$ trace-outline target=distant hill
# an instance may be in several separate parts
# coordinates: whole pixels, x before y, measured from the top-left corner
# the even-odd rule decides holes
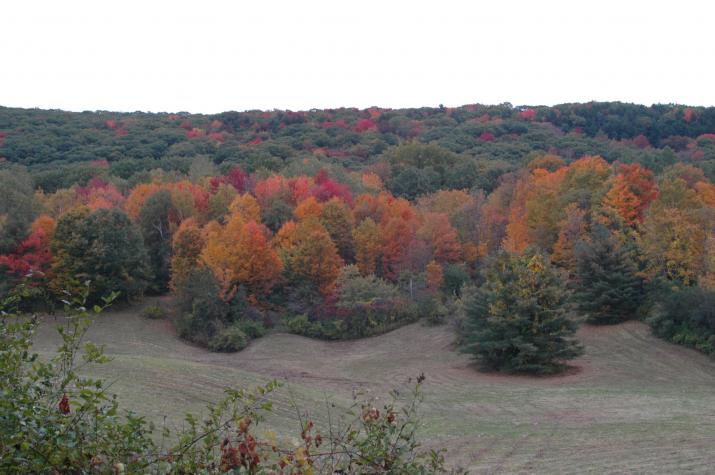
[[[473,162],[487,174],[480,179],[487,183],[542,153],[556,154],[568,161],[587,155],[600,155],[609,161],[638,162],[657,172],[677,161],[692,163],[703,169],[712,181],[715,177],[715,108],[662,105],[646,106],[616,102],[565,104],[552,107],[515,107],[510,104],[408,109],[339,109],[298,111],[264,111],[228,112],[212,115],[180,113],[120,113],[103,111],[78,113],[53,110],[0,108],[0,159],[29,167],[37,185],[48,191],[85,181],[100,172],[135,182],[144,180],[151,169],[187,173],[194,159],[201,156],[226,169],[237,165],[249,172],[262,170],[286,172],[308,162],[354,170],[379,166],[382,154],[391,147],[406,141],[432,142]],[[462,185],[484,187],[484,183],[468,183]]]

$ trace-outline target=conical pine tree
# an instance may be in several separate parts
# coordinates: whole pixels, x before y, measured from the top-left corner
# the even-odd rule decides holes
[[[515,255],[504,252],[494,257],[483,273],[485,282],[467,302],[467,320],[465,324],[463,351],[472,354],[485,368],[513,372],[552,373],[564,369],[566,361],[574,358],[582,353],[582,348],[573,337],[577,328],[576,322],[570,318],[569,295],[560,273],[540,254]]]
[[[579,313],[586,316],[588,323],[603,324],[613,324],[632,318],[640,305],[643,297],[643,280],[638,276],[633,247],[623,240],[619,240],[617,235],[601,224],[594,224],[588,240],[581,241],[576,247],[577,269],[574,297]]]

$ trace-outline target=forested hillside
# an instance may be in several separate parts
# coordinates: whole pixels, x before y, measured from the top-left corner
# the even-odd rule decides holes
[[[20,283],[55,294],[80,289],[86,279],[92,282],[91,300],[115,290],[130,302],[145,294],[174,294],[180,312],[175,322],[182,337],[217,351],[237,351],[275,325],[306,336],[331,339],[365,337],[422,318],[435,324],[456,316],[463,348],[489,368],[550,373],[581,352],[572,337],[580,320],[607,325],[632,318],[649,319],[658,335],[715,353],[715,316],[711,313],[715,272],[715,108],[593,103],[550,107],[468,106],[449,108],[228,112],[216,115],[83,112],[0,109],[0,178],[6,198],[0,206],[1,289],[8,291]],[[541,321],[543,333],[533,341],[514,343],[513,333]],[[676,302],[689,301],[688,314]],[[515,328],[489,324],[502,320]],[[505,345],[513,350],[493,352]]]
[[[625,444],[660,426],[677,421],[667,432],[689,447],[689,468],[708,464],[705,398],[698,395],[711,379],[711,364],[655,346],[641,325],[599,329],[581,324],[612,325],[636,318],[647,322],[655,335],[715,356],[715,108],[594,103],[551,107],[471,106],[452,108],[229,112],[215,115],[0,110],[0,393],[0,433],[12,442],[0,448],[0,466],[17,473],[59,472],[142,473],[222,473],[245,469],[249,473],[445,473],[463,462],[474,468],[532,471],[539,464],[559,465],[575,436],[556,436],[562,420],[581,428],[594,420],[584,406],[617,416],[619,423],[586,435],[599,454],[611,443]],[[393,402],[353,401],[348,424],[335,431],[331,406],[310,404],[321,429],[298,408],[300,442],[287,444],[254,429],[272,408],[274,381],[252,392],[232,390],[198,419],[189,415],[174,437],[166,427],[160,440],[144,416],[122,415],[104,380],[84,377],[85,364],[106,362],[102,347],[88,343],[79,366],[80,347],[90,327],[89,309],[98,314],[113,301],[126,307],[99,329],[101,338],[137,358],[148,346],[152,355],[131,373],[130,401],[160,401],[164,411],[177,412],[170,404],[179,386],[206,389],[245,373],[223,356],[211,355],[212,366],[196,363],[184,354],[206,352],[176,340],[175,336],[214,352],[236,352],[263,338],[232,362],[269,350],[251,378],[299,373],[312,381],[301,389],[312,393],[355,383],[366,387],[416,370],[413,393],[392,392]],[[575,402],[564,405],[562,388],[550,403],[531,388],[509,409],[516,381],[525,388],[538,380],[520,379],[524,373],[549,374],[566,372],[563,382],[582,370],[584,384],[610,406],[591,405],[591,394],[578,387]],[[428,430],[447,451],[427,451],[417,441],[423,370],[435,379],[439,423]],[[14,316],[55,310],[58,302],[64,307],[59,350],[41,356],[32,353],[39,320]],[[417,321],[442,328],[407,327],[379,338],[333,345],[275,333],[287,332],[323,340],[353,340],[388,332]],[[533,422],[540,447],[523,451],[517,420]],[[473,387],[477,371],[470,358],[484,370],[520,375]],[[490,446],[471,454],[489,432],[503,439],[509,452],[496,458]],[[638,454],[616,460],[626,470],[653,466],[651,438],[647,466]],[[670,411],[673,400],[686,401],[693,423]],[[618,385],[630,388],[647,367],[648,381],[606,400]],[[172,381],[170,393],[147,398],[161,379]],[[490,396],[510,415],[490,414]],[[658,411],[642,412],[644,390]],[[670,377],[691,383],[686,396]],[[277,432],[288,434],[281,407]],[[679,456],[657,464],[683,465],[686,459]],[[686,377],[680,369],[695,361],[698,367]],[[505,393],[489,393],[502,383]],[[602,467],[589,455],[582,459]]]
[[[305,112],[273,111],[228,112],[216,115],[91,112],[80,113],[0,108],[0,158],[30,167],[35,183],[48,192],[77,183],[83,184],[97,172],[89,168],[107,168],[103,173],[135,183],[148,180],[151,169],[188,173],[196,157],[204,157],[225,170],[236,164],[249,173],[262,170],[287,174],[313,173],[320,164],[354,170],[379,167],[388,148],[410,140],[436,144],[452,153],[442,157],[451,164],[445,172],[438,163],[411,164],[387,182],[392,192],[413,195],[442,188],[469,188],[475,186],[491,191],[499,174],[518,168],[538,154],[552,153],[568,161],[587,155],[600,155],[609,162],[640,163],[657,173],[676,162],[695,163],[712,180],[715,170],[715,108],[662,105],[649,107],[619,103],[590,103],[542,107],[512,107],[509,103],[496,106],[469,105],[455,108],[314,110]],[[407,190],[419,182],[417,190]]]

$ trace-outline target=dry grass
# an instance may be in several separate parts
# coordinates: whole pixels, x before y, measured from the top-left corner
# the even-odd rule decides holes
[[[127,406],[161,423],[166,415],[168,425],[179,425],[184,411],[199,411],[208,403],[219,398],[224,387],[252,386],[272,378],[288,380],[287,389],[281,390],[275,417],[283,422],[296,419],[289,402],[292,397],[302,407],[321,407],[327,397],[343,406],[349,405],[353,388],[360,387],[380,394],[423,372],[426,376],[423,436],[430,445],[449,447],[448,461],[478,473],[712,473],[715,461],[715,363],[700,354],[653,338],[645,325],[636,322],[610,327],[585,327],[579,332],[587,353],[576,362],[577,370],[565,376],[541,378],[487,374],[477,371],[466,356],[454,352],[452,333],[448,327],[423,327],[417,323],[378,337],[358,341],[330,343],[284,334],[269,335],[237,354],[213,354],[177,340],[169,322],[142,319],[132,309],[104,314],[91,328],[89,340],[104,344],[113,362],[96,371],[114,382],[112,388]],[[50,318],[41,326],[36,344],[40,351],[51,351],[57,341]]]

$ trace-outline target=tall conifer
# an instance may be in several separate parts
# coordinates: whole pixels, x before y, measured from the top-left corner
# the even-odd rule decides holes
[[[576,247],[577,265],[576,286],[574,297],[579,312],[586,316],[588,323],[607,324],[617,323],[633,317],[641,303],[643,295],[643,282],[637,273],[638,269],[635,260],[635,251],[626,238],[619,239],[619,235],[600,224],[594,224],[588,240],[581,241]]]
[[[564,369],[565,361],[581,355],[582,349],[573,337],[577,328],[576,322],[571,319],[568,301],[569,295],[561,275],[542,254],[515,255],[504,252],[494,257],[483,273],[484,283],[468,301],[463,351],[471,354],[488,369],[518,372],[551,373]]]

